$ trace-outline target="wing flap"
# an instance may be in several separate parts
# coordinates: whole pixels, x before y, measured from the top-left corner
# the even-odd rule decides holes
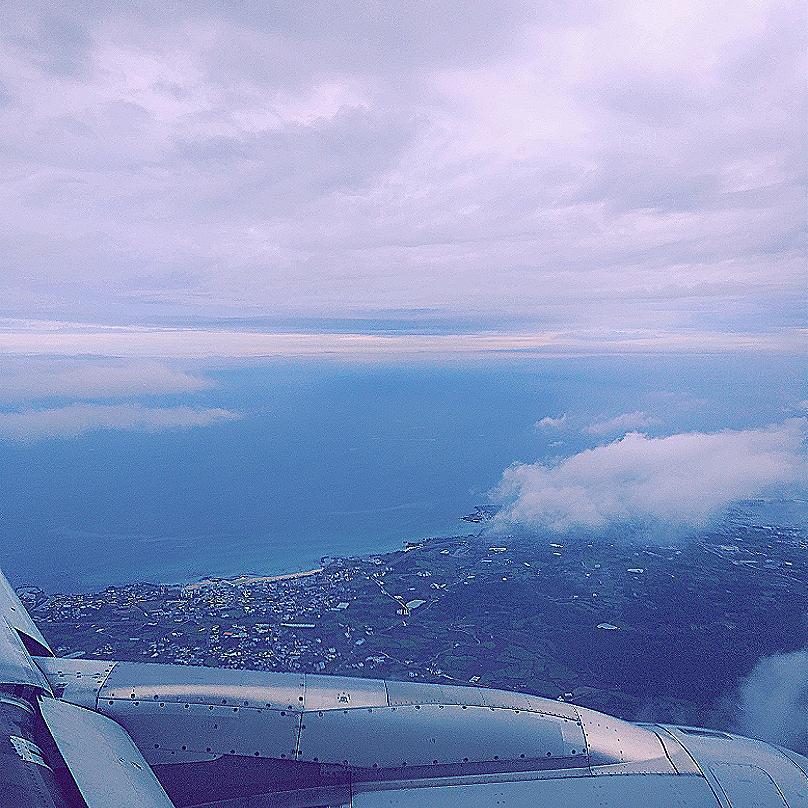
[[[14,590],[0,570],[0,613],[12,628],[18,632],[28,652],[35,655],[54,656],[49,645],[33,621]]]
[[[19,633],[3,614],[0,614],[0,685],[30,687],[50,693],[50,686],[43,674],[33,661]]]
[[[114,721],[93,711],[51,698],[40,698],[39,703],[42,716],[88,808],[108,808],[112,806],[147,808],[173,808],[173,804],[135,744],[125,730]]]

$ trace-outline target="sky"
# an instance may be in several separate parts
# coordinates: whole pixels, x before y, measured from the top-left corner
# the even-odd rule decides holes
[[[188,5],[81,0],[57,4],[9,0],[0,10],[0,432],[4,445],[23,446],[113,432],[151,434],[254,428],[259,400],[231,402],[219,372],[268,363],[337,361],[349,366],[633,358],[671,357],[678,374],[650,392],[634,369],[602,383],[636,387],[619,405],[592,413],[586,392],[556,412],[538,402],[528,422],[549,450],[497,470],[501,520],[556,530],[638,520],[688,527],[702,525],[734,500],[805,483],[806,390],[794,383],[806,351],[805,190],[805,6],[791,0],[548,2],[201,2]],[[732,379],[754,384],[762,361],[783,369],[759,418],[715,420],[705,399],[684,427],[667,416],[682,405],[684,379],[706,359],[733,363]],[[709,377],[695,387],[712,395]],[[692,360],[686,374],[674,357]]]
[[[109,327],[193,326],[196,340],[222,341],[221,330],[237,332],[235,353],[268,351],[264,332],[392,332],[474,336],[492,331],[565,351],[643,349],[804,350],[804,242],[805,104],[804,3],[770,0],[624,2],[345,2],[139,4],[74,0],[61,4],[9,1],[0,10],[0,294],[0,349],[44,353],[42,333],[72,327],[95,339],[87,352],[121,352]],[[135,356],[171,354],[138,343]],[[317,353],[346,350],[332,338]]]

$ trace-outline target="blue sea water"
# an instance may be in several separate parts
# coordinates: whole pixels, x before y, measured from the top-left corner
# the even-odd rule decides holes
[[[272,362],[207,370],[216,386],[200,394],[139,399],[153,406],[187,405],[224,407],[244,413],[242,419],[204,428],[156,433],[97,431],[76,438],[17,443],[0,441],[0,545],[3,567],[15,584],[30,582],[52,590],[85,589],[136,580],[176,581],[249,572],[271,574],[315,567],[322,555],[358,554],[393,549],[406,540],[471,532],[458,518],[482,502],[508,464],[574,453],[595,442],[582,429],[594,419],[640,409],[659,420],[650,433],[751,427],[784,420],[804,396],[800,362],[769,357],[604,357],[505,361],[351,365],[337,362]],[[567,428],[560,434],[535,429],[537,418],[567,414]]]

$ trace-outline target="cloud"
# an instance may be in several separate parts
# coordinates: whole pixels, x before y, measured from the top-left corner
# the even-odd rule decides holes
[[[588,426],[585,430],[588,434],[602,436],[642,429],[661,423],[659,419],[649,416],[644,411],[635,411],[620,414],[611,418],[596,422]]]
[[[594,530],[621,524],[636,524],[668,530],[690,529],[706,525],[710,518],[734,501],[757,495],[772,488],[806,481],[806,461],[802,446],[806,430],[807,419],[795,419],[763,429],[710,433],[684,433],[655,439],[633,432],[611,443],[570,456],[553,465],[518,463],[505,471],[494,496],[503,506],[495,520],[501,525],[514,524],[560,532],[578,528]]]
[[[803,351],[805,336],[802,332],[760,335],[696,332],[624,331],[619,334],[601,331],[580,331],[481,332],[434,334],[392,332],[382,334],[354,332],[286,332],[237,328],[118,326],[71,322],[0,319],[0,351],[7,356],[111,357],[142,360],[147,357],[153,360],[188,359],[328,356],[355,359],[442,357],[460,354],[497,356],[566,355],[601,353],[703,353],[707,350],[722,353],[771,352],[796,353]]]
[[[208,426],[241,418],[240,414],[226,409],[210,408],[193,408],[185,406],[166,408],[151,408],[136,404],[116,405],[77,404],[53,409],[31,409],[18,412],[0,413],[0,438],[16,441],[28,441],[41,439],[74,437],[95,430],[116,430],[152,432]]]
[[[739,732],[782,746],[804,754],[808,752],[808,653],[808,647],[790,653],[765,657],[758,661],[750,674],[739,686]]]
[[[538,420],[535,424],[535,428],[541,430],[551,430],[563,428],[567,420],[567,415],[565,413],[557,417],[546,416]]]
[[[212,381],[157,362],[144,362],[109,364],[90,361],[82,364],[50,363],[40,364],[27,361],[0,367],[0,400],[7,401],[35,400],[58,397],[76,399],[123,398],[146,395],[161,395],[196,392],[212,387]]]
[[[787,0],[616,2],[407,3],[395,8],[364,1],[269,5],[198,2],[192,9],[117,2],[60,4],[11,0],[5,4],[0,59],[2,157],[0,296],[9,315],[142,321],[156,316],[230,317],[250,313],[318,317],[431,306],[449,318],[484,312],[494,318],[518,315],[549,330],[602,329],[680,333],[696,342],[701,333],[771,335],[800,323],[804,308],[803,4]]]

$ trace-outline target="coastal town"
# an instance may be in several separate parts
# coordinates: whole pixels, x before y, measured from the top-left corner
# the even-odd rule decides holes
[[[358,558],[325,559],[321,568],[288,575],[205,580],[183,585],[140,583],[111,587],[96,593],[52,594],[27,586],[20,593],[58,655],[81,657],[340,674],[466,684],[521,690],[576,702],[633,718],[647,711],[664,720],[708,722],[721,708],[721,699],[760,656],[789,650],[804,636],[808,599],[808,542],[801,530],[758,524],[741,515],[681,546],[481,532],[408,544],[401,551]],[[757,597],[746,597],[753,586]]]

